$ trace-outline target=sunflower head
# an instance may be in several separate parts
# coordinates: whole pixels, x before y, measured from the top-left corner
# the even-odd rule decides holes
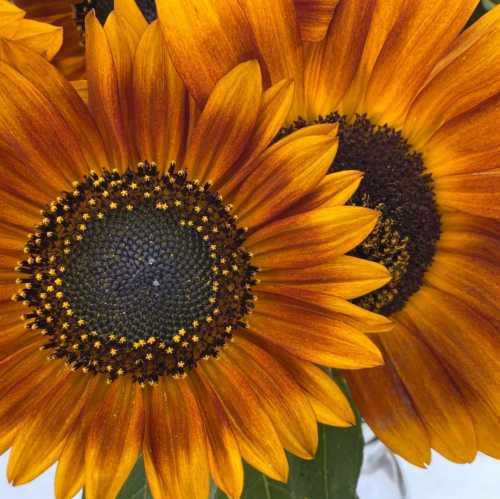
[[[240,497],[243,484],[242,458],[274,479],[287,481],[288,467],[284,448],[305,459],[314,456],[318,441],[317,421],[347,427],[356,420],[348,401],[333,380],[318,365],[352,370],[381,364],[381,353],[366,333],[391,329],[390,320],[348,302],[386,284],[390,278],[383,265],[346,255],[372,232],[380,214],[368,207],[344,206],[362,181],[360,172],[349,170],[327,175],[338,148],[338,123],[317,123],[273,143],[293,104],[294,84],[285,78],[265,90],[259,63],[247,60],[219,79],[202,106],[192,101],[174,67],[158,21],[130,24],[115,10],[102,26],[94,13],[87,14],[85,26],[88,105],[52,65],[24,47],[2,41],[0,53],[0,192],[3,206],[0,215],[0,324],[1,376],[0,439],[11,452],[8,476],[17,485],[32,480],[57,460],[56,497],[73,497],[83,485],[88,498],[115,497],[141,453],[144,459],[149,485],[155,497],[208,497],[210,475],[230,497]]]

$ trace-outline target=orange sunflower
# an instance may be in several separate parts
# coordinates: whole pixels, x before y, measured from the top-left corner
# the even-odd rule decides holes
[[[25,19],[25,12],[7,0],[0,0],[0,39],[12,40],[27,47],[50,60],[56,55],[61,46],[63,37],[62,28],[33,20]]]
[[[354,303],[389,317],[396,322],[395,330],[377,339],[384,356],[385,366],[345,374],[363,416],[384,443],[414,464],[423,466],[431,461],[431,447],[454,462],[472,462],[478,450],[500,459],[500,352],[499,327],[500,144],[500,7],[495,8],[464,32],[464,27],[478,0],[313,0],[302,3],[298,12],[291,0],[205,0],[203,9],[197,9],[198,2],[179,0],[158,3],[159,15],[174,63],[198,102],[203,103],[218,77],[250,53],[259,55],[268,85],[286,77],[296,81],[295,101],[288,116],[288,125],[277,134],[278,143],[321,123],[339,123],[339,151],[330,169],[335,175],[352,167],[364,172],[364,181],[350,202],[378,209],[382,215],[374,233],[352,254],[386,264],[393,278],[389,284]],[[299,20],[305,17],[316,27],[303,32]],[[306,162],[295,173],[301,175]]]
[[[7,477],[14,485],[29,482],[58,460],[55,494],[58,499],[71,498],[83,485],[88,499],[115,498],[139,455],[143,455],[148,482],[155,498],[208,498],[210,476],[232,498],[240,497],[243,481],[242,458],[274,479],[287,480],[285,449],[304,458],[312,458],[317,446],[317,421],[346,427],[355,421],[350,406],[337,385],[316,364],[344,369],[366,368],[382,363],[381,354],[364,332],[388,330],[391,321],[347,301],[385,285],[390,277],[383,265],[344,255],[365,239],[377,223],[378,211],[364,207],[343,206],[361,182],[360,172],[346,171],[325,177],[338,147],[335,124],[314,125],[270,145],[283,124],[293,100],[293,83],[284,79],[264,91],[257,61],[243,62],[218,81],[199,113],[191,108],[185,88],[173,68],[157,21],[139,31],[113,12],[103,28],[93,12],[86,19],[86,60],[89,95],[88,106],[54,67],[31,51],[11,42],[0,42],[0,450],[11,448]]]
[[[55,58],[53,62],[66,78],[70,80],[79,80],[85,77],[85,17],[87,13],[93,10],[100,21],[104,23],[109,15],[113,10],[139,31],[143,31],[148,23],[156,19],[156,13],[155,0],[14,0],[15,4],[26,11],[29,18],[63,28],[64,36],[62,48]]]

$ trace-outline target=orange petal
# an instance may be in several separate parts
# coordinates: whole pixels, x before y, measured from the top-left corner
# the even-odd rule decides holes
[[[335,296],[350,299],[356,298],[379,288],[390,281],[391,276],[385,267],[377,263],[349,256],[340,256],[327,263],[306,268],[298,267],[294,269],[279,269],[259,272],[259,279],[266,285],[271,284],[276,286],[280,284],[299,286],[307,289],[330,293]]]
[[[89,106],[107,147],[108,153],[113,162],[113,167],[121,169],[131,166],[128,161],[132,156],[129,149],[131,144],[128,139],[127,130],[121,105],[120,89],[123,85],[119,78],[119,74],[113,58],[113,53],[104,30],[93,11],[86,16],[86,64],[89,98]],[[119,52],[121,48],[115,47],[115,54]],[[123,43],[123,51],[129,50]]]
[[[226,354],[245,374],[250,383],[259,394],[260,401],[272,422],[283,445],[287,450],[304,459],[312,459],[316,453],[318,442],[318,437],[316,417],[308,400],[294,379],[281,363],[260,347],[244,338],[244,335],[238,335]]]
[[[374,1],[367,0],[362,2],[343,1],[337,6],[327,34],[322,42],[310,46],[306,56],[305,77],[305,92],[308,99],[308,114],[304,117],[316,119],[318,115],[326,115],[338,109],[342,98],[349,88],[357,69],[363,50],[365,40],[370,24]]]
[[[464,396],[465,402],[474,424],[477,442],[478,450],[496,459],[500,459],[500,443],[496,437],[500,423],[500,415],[497,408],[492,408],[486,399],[478,395],[475,391],[460,383],[460,390]]]
[[[282,127],[288,114],[292,104],[294,92],[294,83],[290,80],[285,79],[268,88],[263,94],[262,102],[256,124],[253,134],[248,143],[242,157],[246,164],[253,162],[271,143]],[[225,193],[223,187],[221,191],[224,196]]]
[[[198,376],[198,373],[193,371],[189,376],[189,380],[199,403],[199,408],[207,434],[208,452],[210,470],[214,480],[219,488],[225,492],[229,497],[240,498],[243,487],[243,467],[239,447],[224,408],[212,388]]]
[[[293,117],[302,110],[304,100],[302,79],[303,75],[303,53],[293,0],[275,0],[271,2],[264,0],[241,0],[240,2],[252,29],[256,44],[263,61],[263,65],[272,85],[285,78],[293,79],[296,85],[295,100],[292,113]]]
[[[148,389],[147,412],[147,425],[144,450],[144,459],[147,478],[155,499],[175,499],[182,498],[207,499],[209,492],[209,472],[206,445],[206,433],[203,427],[196,399],[187,381],[169,379],[161,379],[158,386]],[[195,471],[196,477],[192,476]]]
[[[259,336],[271,344],[282,348],[292,355],[325,366],[346,369],[356,369],[378,365],[383,361],[381,355],[376,347],[367,337],[358,330],[338,320],[333,319],[307,306],[302,306],[280,299],[276,296],[269,300],[262,296],[249,320],[250,326],[250,333]]]
[[[157,2],[158,14],[173,62],[183,80],[199,105],[203,105],[217,82],[221,78],[239,63],[254,57],[254,49],[251,31],[238,0],[170,0]]]
[[[451,3],[447,0],[410,0],[403,3],[399,18],[387,38],[372,72],[366,96],[365,109],[377,122],[388,122],[396,126],[400,124],[411,103],[437,63],[463,28],[477,4],[477,0],[461,0]]]
[[[271,284],[261,283],[252,288],[258,297],[262,296],[262,292],[269,300],[274,296],[278,296],[290,298],[303,304],[311,306],[334,319],[337,319],[365,333],[383,332],[392,329],[392,320],[355,305],[347,300],[334,296],[327,292],[313,290],[305,287],[297,286],[288,286],[281,284]]]
[[[435,73],[412,105],[404,126],[404,134],[416,149],[441,126],[452,118],[473,108],[477,105],[500,92],[500,60],[495,55],[500,51],[500,9],[493,9],[477,21],[466,32],[459,36],[452,50],[439,65],[439,72]]]
[[[133,85],[135,136],[140,160],[147,160],[155,162],[163,169],[167,168],[170,161],[177,160],[183,150],[187,131],[186,114],[187,97],[183,84],[174,68],[167,50],[158,22],[153,22],[146,31],[139,44],[135,57],[133,73]]]
[[[462,256],[445,252],[438,252],[432,265],[425,274],[425,282],[456,297],[492,321],[498,321],[498,305],[500,298],[500,266],[498,260],[494,263],[490,263],[481,259]],[[497,239],[492,247],[498,246]]]
[[[239,65],[220,80],[213,90],[192,134],[184,163],[191,177],[197,178],[202,182],[209,180],[219,181],[240,156],[252,134],[258,116],[262,95],[262,86],[260,68],[257,61],[250,61]]]
[[[286,362],[287,369],[294,373],[296,379],[306,393],[320,423],[342,427],[347,427],[355,424],[355,416],[349,402],[343,392],[333,380],[321,369],[311,364],[287,355]]]
[[[86,402],[86,389],[90,378],[80,373],[70,373],[62,384],[55,385],[53,390],[47,395],[46,402],[37,413],[33,414],[23,426],[23,429],[16,438],[10,455],[8,471],[9,481],[17,485],[29,482],[46,470],[59,456],[63,446],[65,438]]]
[[[74,497],[82,487],[84,483],[85,469],[85,447],[91,423],[95,415],[95,411],[107,390],[107,386],[99,376],[91,380],[88,386],[86,396],[86,402],[78,418],[73,424],[71,429],[64,443],[57,467],[55,482],[55,493],[56,499],[70,499]]]
[[[356,191],[360,184],[363,177],[363,172],[352,170],[346,170],[327,175],[319,184],[316,189],[300,200],[296,206],[291,209],[295,213],[302,213],[320,208],[327,208],[344,205],[352,196]]]
[[[128,379],[118,379],[109,388],[99,407],[91,424],[85,450],[85,494],[90,499],[111,499],[115,498],[136,462],[142,445],[144,422],[143,394],[140,387]]]
[[[32,178],[41,178],[44,185],[50,186],[58,192],[71,189],[71,182],[80,176],[81,169],[85,169],[86,163],[77,138],[68,127],[57,110],[36,87],[10,66],[0,61],[0,158],[6,152],[8,157],[15,150],[17,162],[25,162],[24,172],[30,171]]]
[[[455,462],[463,463],[473,461],[477,451],[474,428],[463,398],[457,389],[453,380],[442,365],[429,348],[406,328],[399,324],[391,332],[380,336],[386,355],[390,358],[395,369],[406,388],[422,421],[426,427],[429,434],[431,446],[447,458]]]
[[[379,439],[394,452],[398,454],[416,466],[425,466],[431,462],[430,441],[428,433],[409,395],[398,376],[392,363],[386,359],[385,365],[371,369],[344,372],[350,389],[362,416]]]
[[[61,27],[29,19],[21,19],[15,25],[15,32],[10,36],[5,37],[11,40],[35,53],[40,55],[49,60],[52,60],[62,46],[63,40],[63,31]],[[0,26],[0,38],[3,38],[2,33],[2,29]]]
[[[226,411],[243,457],[248,463],[268,476],[279,481],[286,482],[288,477],[288,465],[284,451],[275,430],[260,401],[246,377],[241,370],[223,355],[217,362],[210,360],[200,366],[204,375],[220,399]],[[236,385],[239,390],[233,390]]]
[[[425,145],[422,149],[426,166],[435,179],[442,176],[488,171],[500,167],[500,142],[497,135],[500,116],[500,93],[477,106],[472,110],[451,120],[441,127]]]
[[[108,161],[102,139],[97,131],[95,123],[86,105],[81,100],[68,81],[51,65],[42,58],[35,55],[30,51],[12,44],[5,43],[1,46],[0,57],[33,84],[52,104],[61,114],[67,128],[71,130],[79,142],[82,153],[85,157],[85,164],[76,164],[71,167],[81,175],[85,174],[91,168],[99,171]],[[38,133],[45,133],[40,129]]]
[[[378,217],[378,212],[367,208],[338,206],[328,209],[320,209],[279,220],[265,226],[249,236],[246,245],[254,255],[252,263],[264,270],[272,270],[286,268],[297,268],[305,266],[314,266],[329,262],[354,248],[368,236],[376,224]]]
[[[500,247],[497,242],[500,238],[500,223],[495,220],[479,217],[472,217],[468,214],[457,212],[445,212],[442,216],[441,221],[442,227],[441,236],[438,242],[438,251],[442,250],[455,255],[467,255],[496,264],[500,261]]]
[[[317,135],[304,137],[288,142],[279,142],[273,146],[256,161],[257,165],[253,167],[246,180],[231,197],[242,226],[254,227],[262,224],[277,216],[317,186],[328,170],[335,156],[338,145],[337,138],[331,135]]]
[[[491,407],[497,409],[500,405],[500,346],[498,340],[498,332],[492,324],[462,301],[445,292],[424,286],[407,303],[401,318],[404,325],[418,329],[419,335],[444,363],[460,374],[461,383],[465,384],[480,394],[490,403]]]
[[[114,12],[127,21],[129,25],[134,31],[137,37],[140,38],[148,26],[148,24],[135,0],[114,0]]]
[[[500,170],[495,171],[473,174],[454,175],[435,179],[435,188],[437,199],[439,206],[448,209],[462,211],[471,214],[496,219],[500,219]]]
[[[371,2],[372,6],[372,12],[361,57],[358,64],[354,79],[352,81],[340,106],[340,110],[346,114],[353,114],[357,112],[362,115],[366,110],[363,105],[364,99],[370,80],[371,75],[380,53],[388,37],[402,11],[405,0],[376,1],[376,0]],[[364,30],[367,28],[363,26]]]
[[[125,135],[129,151],[129,164],[136,164],[140,158],[136,154],[133,146],[135,137],[134,122],[135,119],[133,105],[133,71],[134,58],[140,38],[127,21],[127,20],[114,12],[110,13],[104,26],[104,30],[112,57],[116,73],[118,90],[119,104],[121,112],[122,124],[125,130]],[[117,115],[111,119],[120,119]]]
[[[299,26],[302,41],[313,42],[318,42],[322,40],[326,34],[336,6],[340,0],[294,0],[296,11],[297,19]]]

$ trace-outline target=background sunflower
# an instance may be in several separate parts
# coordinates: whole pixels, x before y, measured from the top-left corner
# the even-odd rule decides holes
[[[500,7],[494,8],[464,32],[464,27],[478,4],[478,0],[405,2],[341,0],[330,6],[331,21],[324,23],[325,2],[309,2],[309,18],[318,20],[315,40],[301,30],[300,20],[303,14],[288,1],[256,1],[230,2],[232,10],[216,1],[207,2],[210,16],[196,10],[193,2],[170,2],[159,4],[159,14],[176,68],[200,103],[217,76],[249,53],[259,53],[269,83],[284,77],[294,78],[297,88],[287,127],[277,138],[288,137],[316,123],[338,123],[340,145],[331,172],[358,167],[366,176],[352,203],[380,208],[383,217],[374,233],[354,253],[389,265],[394,281],[357,303],[373,311],[380,311],[396,321],[396,329],[378,340],[385,354],[385,367],[345,374],[362,414],[384,443],[413,463],[422,466],[429,463],[431,447],[455,462],[471,462],[478,450],[500,458],[498,443],[500,344],[498,340],[498,289],[499,147],[498,123],[500,80]],[[205,50],[205,39],[214,40],[209,55]]]

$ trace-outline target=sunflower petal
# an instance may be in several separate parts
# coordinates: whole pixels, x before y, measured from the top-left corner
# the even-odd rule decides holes
[[[127,21],[127,22],[134,31],[136,36],[140,38],[147,28],[148,24],[135,0],[114,0],[114,12]]]
[[[263,61],[263,65],[272,85],[285,78],[293,79],[296,85],[294,110],[302,109],[304,100],[302,80],[303,76],[303,55],[300,37],[293,0],[275,0],[271,2],[264,0],[239,0],[242,6],[252,30],[258,49]]]
[[[279,481],[286,482],[288,477],[288,465],[282,445],[269,418],[263,409],[257,396],[247,378],[239,368],[222,356],[217,362],[210,361],[201,366],[202,372],[220,399],[226,411],[243,457],[248,463],[268,476]],[[238,386],[238,390],[234,390],[234,386]]]
[[[441,126],[451,119],[473,108],[477,105],[500,92],[500,61],[497,55],[500,48],[500,9],[493,9],[481,18],[469,29],[458,38],[452,50],[439,65],[439,70],[426,85],[412,105],[403,130],[406,138],[417,148]]]
[[[371,369],[355,371],[345,371],[344,373],[355,402],[364,418],[379,439],[393,451],[416,466],[424,467],[431,462],[430,441],[428,433],[407,391],[398,376],[392,363],[385,358],[385,365]]]
[[[239,0],[171,0],[157,2],[158,14],[173,62],[186,85],[200,106],[204,104],[217,82],[234,67],[243,61],[254,58],[254,49],[251,30],[246,20]]]
[[[366,96],[365,107],[370,116],[379,122],[399,125],[413,100],[440,58],[444,55],[471,15],[477,4],[477,0],[462,0],[451,3],[447,0],[410,0],[403,3],[399,18],[387,38],[372,72]],[[392,77],[396,71],[398,78]]]
[[[85,450],[85,488],[86,496],[90,499],[110,499],[115,498],[136,462],[142,445],[144,418],[143,395],[139,386],[126,379],[118,379],[109,388],[99,407],[91,424]]]
[[[498,312],[498,299],[500,295],[500,267],[497,260],[494,264],[477,258],[472,258],[444,252],[439,252],[434,258],[433,264],[425,274],[425,282],[432,286],[452,295],[466,303],[472,308],[479,312],[491,321],[499,321]],[[492,248],[498,247],[498,242],[492,241]]]
[[[218,487],[230,497],[239,498],[242,492],[244,476],[243,467],[239,448],[228,418],[220,401],[210,386],[199,377],[194,371],[190,376],[190,380],[198,401],[199,408],[207,434],[208,454],[211,473]]]
[[[327,208],[344,205],[352,196],[356,191],[362,181],[363,173],[359,171],[351,170],[346,170],[328,174],[319,184],[316,189],[301,199],[297,206],[292,208],[293,213],[302,213],[320,208]]]
[[[250,61],[239,65],[220,80],[212,92],[192,134],[184,163],[193,178],[197,178],[202,182],[209,180],[218,181],[231,168],[243,151],[253,131],[259,111],[262,95],[262,85],[260,69],[257,61]]]
[[[65,126],[71,130],[81,144],[81,150],[86,160],[85,165],[74,165],[82,175],[87,172],[82,167],[92,168],[98,171],[108,161],[102,139],[96,129],[96,125],[86,105],[80,100],[70,84],[56,69],[42,58],[23,48],[10,43],[5,43],[0,46],[0,59],[7,63],[22,75],[43,94],[60,113],[65,122]],[[44,133],[40,129],[38,133]]]
[[[246,147],[246,149],[242,156],[245,160],[246,164],[253,162],[269,145],[276,136],[283,125],[291,107],[294,93],[294,83],[290,80],[285,79],[268,88],[263,94],[262,102],[257,121],[253,134]]]
[[[95,411],[106,392],[106,386],[98,376],[90,381],[87,389],[85,405],[78,418],[73,424],[71,429],[65,441],[60,455],[55,478],[55,493],[56,499],[68,499],[73,498],[82,487],[84,483],[85,471],[85,447],[91,423],[95,414]]]
[[[500,219],[500,170],[475,174],[466,174],[443,177],[435,180],[435,189],[438,202],[441,207],[453,210],[458,210],[475,215],[496,219]]]
[[[333,319],[309,307],[289,302],[276,296],[271,299],[261,296],[250,319],[250,327],[249,334],[256,335],[264,339],[273,345],[282,348],[292,355],[324,366],[345,369],[356,369],[378,365],[382,362],[381,354],[368,337],[356,329],[341,321]]]
[[[163,380],[149,392],[147,424],[144,453],[146,474],[155,499],[174,499],[181,498],[206,499],[209,493],[209,471],[206,446],[206,436],[196,399],[189,384],[185,381],[170,379]],[[193,470],[196,470],[196,479],[193,478]]]
[[[320,42],[325,36],[334,13],[335,8],[340,0],[294,0],[300,31],[302,41],[309,42]]]
[[[425,145],[422,149],[424,155],[426,166],[435,178],[450,175],[477,173],[494,169],[500,167],[500,142],[497,134],[500,117],[500,93],[470,111],[451,120],[441,127]]]
[[[0,61],[0,156],[5,149],[8,157],[15,150],[17,159],[25,163],[25,171],[29,168],[32,178],[37,178],[45,185],[51,187],[58,192],[71,189],[71,183],[87,165],[77,138],[67,126],[61,115],[40,91],[23,76],[8,65]]]
[[[27,483],[35,478],[44,471],[59,457],[65,438],[86,402],[86,391],[89,377],[71,373],[66,378],[63,385],[56,386],[54,390],[47,396],[47,403],[23,425],[23,429],[16,438],[9,458],[9,479],[16,485]]]
[[[356,112],[362,114],[367,111],[364,107],[364,99],[370,80],[371,75],[381,51],[403,8],[404,0],[376,1],[372,2],[372,12],[361,57],[353,80],[339,108],[346,114],[353,114]]]
[[[256,160],[258,166],[250,167],[252,171],[231,199],[239,215],[242,226],[255,227],[275,218],[298,200],[316,187],[325,175],[335,156],[338,145],[337,138],[331,135],[315,135],[298,138],[289,142],[280,142],[269,148],[266,153]]]
[[[498,408],[500,404],[500,346],[498,342],[498,333],[492,324],[462,301],[445,292],[424,286],[419,291],[407,304],[401,317],[402,322],[407,326],[417,330],[420,337],[429,345],[439,358],[455,372],[460,373],[459,377],[465,385],[478,392],[489,401],[492,408]]]
[[[278,269],[259,272],[259,279],[266,285],[277,285],[282,284],[298,286],[331,294],[346,299],[356,298],[379,288],[390,281],[391,276],[385,267],[377,263],[349,256],[340,256],[327,263],[304,268],[299,267],[292,269]]]
[[[431,446],[451,461],[462,463],[471,462],[475,457],[477,450],[474,428],[463,398],[457,389],[453,380],[428,347],[399,323],[392,332],[379,336],[386,354],[390,359],[407,390],[429,434]]]
[[[305,92],[308,99],[308,112],[305,118],[315,118],[320,115],[326,115],[338,109],[342,98],[349,88],[354,76],[363,51],[364,42],[369,28],[374,1],[368,0],[363,2],[341,1],[337,7],[326,36],[321,43],[311,45],[306,55],[305,74]]]
[[[278,220],[265,226],[249,236],[247,246],[254,255],[253,264],[264,270],[290,268],[298,268],[304,266],[313,266],[329,262],[334,258],[342,255],[352,249],[369,235],[376,224],[378,217],[378,212],[367,208],[338,206],[328,209],[320,209]]]
[[[355,305],[345,299],[334,296],[330,293],[323,291],[317,291],[298,286],[288,286],[281,284],[276,285],[261,283],[253,288],[256,295],[260,297],[263,292],[269,298],[274,295],[289,298],[293,300],[312,307],[335,319],[335,318],[365,333],[384,332],[392,329],[393,324],[391,320],[385,317]]]
[[[17,22],[16,30],[14,34],[7,38],[38,54],[50,61],[53,59],[62,46],[63,40],[63,32],[62,28],[57,26],[32,20],[23,19]],[[0,38],[2,38],[2,29],[0,26]]]
[[[121,110],[120,89],[121,83],[118,78],[118,74],[113,57],[113,53],[111,49],[105,32],[93,11],[86,16],[86,64],[89,98],[89,107],[108,149],[108,155],[113,161],[113,166],[120,169],[130,166],[129,161],[131,157],[127,132],[122,109]],[[124,45],[123,50],[128,50]],[[115,52],[121,49],[116,48]]]
[[[183,84],[174,68],[164,42],[158,22],[153,22],[147,29],[140,42],[135,56],[133,74],[133,86],[135,133],[138,152],[140,160],[147,160],[155,162],[164,170],[171,160],[178,160],[184,148],[187,130],[186,115],[187,96]]]
[[[304,459],[312,459],[316,453],[318,442],[318,436],[316,418],[312,408],[307,398],[284,366],[263,349],[248,340],[242,335],[237,335],[234,343],[227,351],[227,355],[245,373],[251,384],[258,392],[262,404],[273,424],[284,447],[294,454]]]

